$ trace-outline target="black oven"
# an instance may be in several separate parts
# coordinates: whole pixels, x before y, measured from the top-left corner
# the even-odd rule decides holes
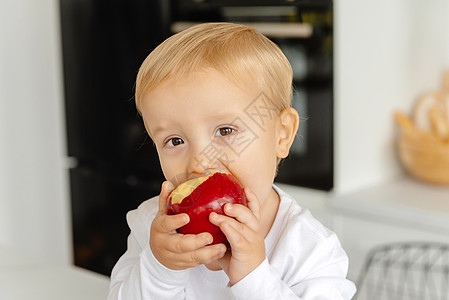
[[[133,98],[135,80],[139,66],[152,49],[173,33],[194,23],[209,21],[227,21],[253,24],[281,47],[293,66],[295,91],[293,103],[301,115],[300,131],[289,157],[282,163],[277,181],[322,190],[330,190],[333,185],[333,83],[332,54],[333,50],[332,21],[332,2],[323,0],[232,1],[216,0],[107,0],[60,0],[68,156],[71,163],[69,168],[72,216],[74,264],[108,275],[118,258],[126,249],[126,239],[129,232],[125,218],[126,212],[137,207],[140,203],[159,192],[163,177],[154,147],[147,137],[141,120],[136,111]]]

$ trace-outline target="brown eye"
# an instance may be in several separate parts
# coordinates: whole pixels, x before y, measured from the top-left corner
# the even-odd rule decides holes
[[[184,144],[184,141],[180,138],[171,138],[171,139],[167,141],[166,145],[172,147],[178,146],[179,145]]]
[[[228,127],[224,127],[219,129],[218,130],[216,134],[216,136],[226,136],[232,134],[235,130],[232,128]]]

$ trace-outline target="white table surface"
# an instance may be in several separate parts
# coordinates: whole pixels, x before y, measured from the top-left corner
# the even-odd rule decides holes
[[[0,248],[0,299],[9,300],[69,300],[73,299],[92,300],[106,299],[109,288],[109,278],[105,276],[71,265],[58,264],[54,263],[45,263],[18,253]]]
[[[346,214],[369,218],[374,215],[377,221],[379,216],[393,220],[397,220],[407,224],[412,227],[433,229],[438,232],[449,233],[449,186],[435,185],[429,184],[407,177],[399,177],[399,178],[349,194],[339,196],[332,199],[331,204],[333,212],[343,212]]]

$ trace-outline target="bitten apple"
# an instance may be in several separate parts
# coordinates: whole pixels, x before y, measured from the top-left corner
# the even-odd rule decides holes
[[[167,204],[167,213],[172,214],[187,213],[190,218],[190,222],[177,230],[184,234],[198,234],[204,232],[209,232],[213,237],[213,244],[223,243],[228,244],[226,237],[218,227],[209,221],[209,216],[211,212],[215,212],[224,215],[223,206],[227,203],[247,205],[247,201],[245,193],[242,187],[233,175],[225,173],[216,172],[210,175],[193,179],[180,184],[169,196]]]

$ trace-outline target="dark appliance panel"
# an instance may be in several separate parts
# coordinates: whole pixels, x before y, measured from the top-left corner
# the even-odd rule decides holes
[[[126,212],[137,207],[141,202],[159,193],[163,177],[156,152],[152,143],[147,136],[141,119],[136,110],[133,97],[135,80],[139,66],[150,51],[170,34],[164,29],[164,12],[167,12],[166,1],[72,0],[60,0],[65,97],[68,153],[73,165],[69,171],[71,196],[74,257],[74,263],[79,266],[109,275],[115,262],[126,249],[126,243],[129,232],[126,222]]]

